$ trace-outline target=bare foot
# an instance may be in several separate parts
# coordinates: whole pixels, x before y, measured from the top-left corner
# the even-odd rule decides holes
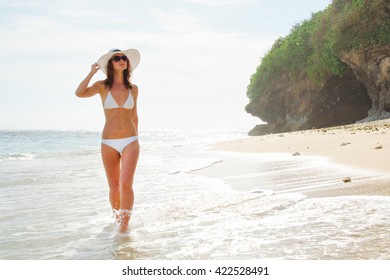
[[[118,232],[121,234],[125,234],[129,232],[129,225],[127,224],[121,223],[119,226]]]
[[[127,233],[129,230],[129,222],[131,217],[132,211],[130,210],[124,209],[120,209],[119,211],[120,215],[120,219],[119,230],[120,233]]]

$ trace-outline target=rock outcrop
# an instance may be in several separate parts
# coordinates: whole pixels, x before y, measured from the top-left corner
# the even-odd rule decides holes
[[[291,79],[287,74],[273,80],[269,91],[264,92],[257,98],[251,101],[246,107],[247,112],[268,123],[256,127],[249,132],[250,135],[258,135],[316,128],[349,124],[362,120],[376,120],[390,117],[390,46],[374,46],[364,50],[348,52],[340,55],[340,59],[346,64],[348,69],[342,77],[336,76],[331,76],[322,85],[315,85],[303,74]]]
[[[341,55],[340,59],[351,67],[358,81],[363,83],[372,102],[372,108],[368,111],[368,117],[362,121],[370,121],[388,118],[390,118],[390,45],[382,47],[380,46],[373,46],[361,51],[352,51]]]

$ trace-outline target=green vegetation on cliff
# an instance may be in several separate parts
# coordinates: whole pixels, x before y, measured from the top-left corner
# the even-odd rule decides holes
[[[343,76],[346,66],[339,60],[339,54],[354,49],[363,49],[373,45],[385,45],[390,44],[390,0],[335,0],[323,11],[313,14],[310,20],[306,20],[294,26],[286,37],[276,40],[270,51],[263,57],[261,63],[251,78],[247,90],[247,95],[250,100],[254,99],[271,86],[272,82],[284,75],[293,79],[301,73],[305,74],[313,83],[320,84],[328,77],[332,75]]]

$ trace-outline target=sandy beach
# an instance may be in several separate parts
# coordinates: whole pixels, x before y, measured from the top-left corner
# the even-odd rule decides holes
[[[390,195],[390,119],[372,122],[294,132],[259,136],[218,143],[211,146],[212,150],[258,155],[278,153],[285,153],[292,157],[310,157],[317,156],[325,158],[338,169],[355,169],[352,173],[345,172],[345,177],[340,178],[340,183],[334,187],[319,189],[310,192],[311,195],[320,196],[354,195],[358,194],[367,195]],[[225,160],[217,168],[223,170],[232,166],[234,159]],[[218,173],[210,169],[202,171],[204,175],[214,175]],[[235,168],[247,169],[248,165],[236,163]],[[370,176],[355,176],[360,173],[370,174]]]

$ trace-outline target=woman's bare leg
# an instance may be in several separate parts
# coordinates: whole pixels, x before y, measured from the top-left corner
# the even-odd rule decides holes
[[[109,146],[102,144],[101,149],[103,163],[105,170],[106,175],[110,190],[109,193],[109,199],[113,210],[116,214],[116,217],[119,223],[119,215],[117,214],[120,208],[120,154],[116,150]]]
[[[120,231],[125,233],[128,229],[128,225],[130,218],[131,212],[133,208],[134,200],[133,184],[134,176],[139,156],[139,151],[140,149],[138,141],[134,141],[125,148],[122,154],[122,164],[120,174],[120,179],[121,193],[120,200],[121,222]]]

